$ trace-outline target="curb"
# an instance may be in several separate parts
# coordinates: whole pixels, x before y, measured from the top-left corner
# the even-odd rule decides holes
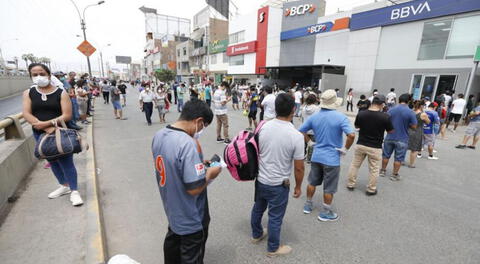
[[[96,170],[96,165],[93,134],[93,116],[92,118],[92,122],[87,131],[87,140],[89,147],[86,157],[86,182],[87,217],[86,238],[86,250],[85,263],[90,264],[104,264],[107,256],[103,217],[99,200],[100,191],[98,187],[98,182]]]

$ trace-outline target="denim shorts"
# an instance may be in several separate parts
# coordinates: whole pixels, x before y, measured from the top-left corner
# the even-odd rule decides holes
[[[121,101],[112,101],[113,108],[116,110],[121,110],[122,108],[120,102]]]
[[[406,142],[394,140],[386,140],[384,141],[383,150],[383,155],[382,153],[383,158],[390,159],[390,158],[394,151],[395,151],[394,158],[395,161],[399,162],[403,162],[405,159],[406,154],[408,145],[408,143]]]
[[[311,169],[308,177],[308,181],[310,185],[315,186],[322,185],[323,182],[323,187],[324,193],[331,194],[337,193],[340,170],[340,166],[330,166],[319,163],[313,162],[311,164]]]

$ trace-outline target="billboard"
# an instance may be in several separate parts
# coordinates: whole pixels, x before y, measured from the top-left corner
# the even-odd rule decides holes
[[[228,44],[228,39],[224,39],[226,40],[217,40],[209,43],[209,53],[212,54],[221,53],[226,51]]]
[[[229,0],[206,0],[206,3],[210,6],[214,8],[216,10],[226,18],[228,19],[229,17]]]
[[[116,64],[130,64],[132,60],[130,56],[116,56]]]

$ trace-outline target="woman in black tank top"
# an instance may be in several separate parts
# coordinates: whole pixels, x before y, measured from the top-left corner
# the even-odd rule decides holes
[[[54,86],[51,83],[51,73],[49,68],[42,64],[34,63],[29,66],[29,72],[34,84],[30,89],[25,91],[23,95],[23,116],[32,126],[34,136],[37,141],[43,133],[50,133],[54,132],[56,123],[60,124],[60,119],[66,122],[71,119],[72,113],[72,105],[68,94],[64,90]],[[51,168],[59,183],[60,187],[47,196],[52,199],[66,194],[71,193],[70,200],[74,206],[84,204],[78,192],[77,179],[77,172],[73,160],[73,153],[55,160],[50,161]]]

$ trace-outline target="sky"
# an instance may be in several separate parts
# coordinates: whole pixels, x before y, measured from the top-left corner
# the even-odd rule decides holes
[[[19,64],[21,68],[25,68],[25,62],[21,60],[21,54],[32,53],[37,57],[47,57],[51,59],[53,70],[72,71],[86,71],[86,57],[75,48],[83,41],[79,18],[74,6],[70,0],[0,0],[0,46],[3,56],[7,60],[12,60],[15,55],[20,58]],[[120,65],[115,65],[115,56],[132,56],[133,62],[141,62],[145,40],[145,24],[144,15],[138,8],[142,6],[156,8],[158,13],[192,19],[194,15],[206,6],[206,2],[201,0],[106,0],[104,4],[88,8],[85,13],[87,40],[98,49],[90,58],[93,71],[98,71],[100,66],[99,59],[99,51],[102,51],[104,63],[108,62],[114,67],[121,69],[126,66]],[[339,9],[343,11],[349,10],[355,6],[373,2],[375,0],[327,0],[326,15],[334,13]],[[256,11],[265,0],[233,0],[239,9],[239,14],[248,14]],[[99,2],[92,0],[73,0],[77,5],[81,13],[85,6]]]

